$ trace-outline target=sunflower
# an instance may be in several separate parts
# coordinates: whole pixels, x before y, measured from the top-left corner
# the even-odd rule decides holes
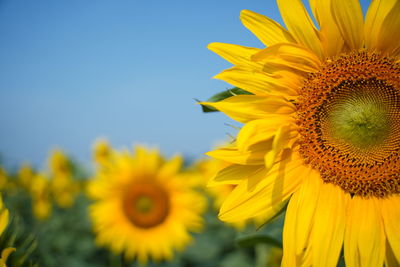
[[[29,192],[32,198],[32,207],[34,216],[38,219],[41,220],[47,219],[51,214],[53,206],[51,199],[51,188],[50,181],[46,175],[42,173],[34,174],[29,188]]]
[[[192,238],[188,231],[200,231],[203,221],[200,215],[205,207],[205,201],[202,196],[195,192],[185,177],[181,172],[182,158],[178,156],[170,160],[165,160],[157,150],[149,150],[137,145],[134,156],[127,151],[119,152],[113,151],[108,159],[109,163],[99,168],[96,177],[89,185],[89,194],[95,201],[90,208],[90,213],[97,236],[96,240],[99,245],[108,246],[115,254],[125,253],[126,258],[131,259],[135,257],[142,263],[146,263],[150,259],[156,261],[172,259],[174,250],[182,250]]]
[[[97,164],[102,165],[106,165],[111,155],[112,151],[110,146],[107,140],[103,139],[99,139],[95,141],[93,148],[93,159]]]
[[[74,203],[76,195],[79,193],[79,187],[78,183],[74,181],[73,177],[73,173],[72,164],[70,160],[66,154],[61,150],[57,149],[52,151],[49,160],[50,178],[50,184],[52,196],[59,207],[66,208],[71,207]]]
[[[18,173],[18,185],[24,189],[28,191],[31,186],[31,184],[34,176],[34,172],[32,168],[29,164],[25,163],[19,168]]]
[[[229,166],[215,175],[214,182],[237,185],[221,207],[219,216],[222,220],[235,221],[263,214],[269,218],[287,206],[283,237],[284,249],[282,266],[336,266],[342,250],[347,266],[395,266],[400,263],[400,45],[398,37],[400,33],[400,0],[372,0],[364,19],[359,0],[309,0],[314,20],[308,13],[300,0],[277,0],[286,28],[265,16],[246,10],[241,13],[241,22],[265,44],[266,48],[260,49],[230,44],[212,43],[208,47],[235,66],[215,76],[253,94],[251,95],[236,95],[218,102],[204,102],[244,124],[237,136],[235,146],[208,152],[210,156],[229,162]]]

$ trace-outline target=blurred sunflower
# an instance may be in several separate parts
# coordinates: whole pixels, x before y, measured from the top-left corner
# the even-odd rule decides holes
[[[108,161],[111,156],[112,150],[107,140],[103,139],[97,139],[99,140],[95,141],[93,148],[93,159],[97,164],[102,165],[106,165]]]
[[[18,182],[19,186],[26,190],[29,190],[30,186],[31,186],[32,180],[34,176],[34,172],[32,168],[29,164],[25,163],[19,168],[18,173]]]
[[[168,161],[162,158],[157,150],[147,150],[143,147],[137,146],[134,156],[127,151],[119,152],[113,151],[106,168],[99,168],[96,177],[88,186],[90,196],[96,201],[90,206],[90,213],[97,236],[96,240],[98,244],[107,246],[115,253],[125,253],[126,258],[131,259],[135,257],[142,263],[146,263],[150,259],[156,261],[173,259],[173,250],[182,250],[192,238],[188,231],[200,231],[203,221],[200,213],[205,209],[205,201],[202,196],[195,192],[187,181],[181,175],[182,157],[176,157]]]
[[[260,49],[230,44],[212,43],[209,48],[236,66],[215,76],[253,94],[233,96],[222,101],[203,103],[221,111],[244,125],[238,134],[235,147],[222,148],[209,152],[210,156],[229,162],[229,166],[218,173],[213,182],[237,185],[221,207],[220,218],[227,221],[235,221],[263,214],[270,218],[288,204],[283,235],[284,245],[283,266],[336,266],[343,246],[344,255],[347,266],[382,266],[384,262],[389,266],[398,266],[400,261],[400,43],[397,37],[400,33],[400,0],[373,0],[364,19],[359,0],[309,0],[310,7],[319,28],[314,23],[300,0],[278,0],[278,5],[287,29],[267,17],[245,10],[241,14],[241,20],[268,48]]]
[[[73,180],[72,166],[71,162],[67,156],[62,150],[57,149],[53,150],[49,158],[50,178],[50,185],[53,197],[55,201],[60,207],[64,208],[68,208],[72,206],[75,200],[75,196],[79,193],[79,184]]]
[[[47,219],[51,214],[53,205],[51,200],[50,189],[50,182],[48,178],[42,173],[38,173],[33,176],[29,190],[30,194],[32,198],[32,203],[33,213],[36,218],[40,220]]]

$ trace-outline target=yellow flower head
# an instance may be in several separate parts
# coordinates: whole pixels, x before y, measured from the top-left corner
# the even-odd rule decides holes
[[[202,196],[192,190],[191,183],[184,179],[180,172],[182,161],[182,157],[176,157],[168,161],[161,157],[157,150],[148,150],[138,145],[133,155],[127,151],[119,152],[113,152],[108,164],[109,168],[99,168],[95,178],[89,185],[89,193],[95,201],[90,208],[90,213],[97,236],[96,240],[98,244],[107,246],[115,253],[124,253],[127,258],[136,258],[142,263],[146,263],[150,258],[156,261],[172,259],[174,250],[182,250],[191,239],[189,231],[200,231],[203,222],[200,213],[205,209],[205,201]]]
[[[30,189],[32,199],[33,213],[36,218],[40,220],[46,219],[50,216],[52,208],[52,204],[50,196],[50,182],[48,178],[43,174],[37,174],[33,177]]]
[[[109,158],[111,157],[112,150],[108,142],[109,141],[107,141],[103,139],[100,139],[96,141],[93,147],[93,158],[96,163],[99,164],[103,165],[107,163]]]
[[[241,20],[267,47],[262,49],[253,48],[230,44],[212,43],[208,47],[235,66],[215,76],[251,93],[253,95],[237,95],[215,103],[203,103],[218,109],[234,119],[244,124],[237,136],[235,146],[211,151],[209,155],[232,164],[214,177],[214,182],[237,185],[224,202],[220,211],[220,219],[228,221],[237,221],[263,214],[267,218],[273,216],[288,203],[283,236],[284,242],[283,266],[336,266],[343,246],[346,266],[381,266],[386,262],[387,266],[394,266],[400,263],[400,54],[400,0],[373,0],[364,19],[359,0],[309,0],[316,26],[300,0],[277,0],[286,28],[266,17],[247,10],[242,11]]]
[[[49,159],[49,162],[50,170],[53,174],[64,173],[70,173],[70,163],[68,158],[62,150],[56,149],[57,150],[53,150]]]
[[[79,185],[73,179],[72,169],[71,163],[67,155],[63,151],[59,150],[54,150],[51,155],[49,160],[51,180],[50,179],[51,192],[53,197],[55,201],[59,206],[63,208],[67,208],[73,205],[75,199],[75,195],[79,192]]]
[[[33,178],[34,174],[33,170],[31,166],[27,164],[23,164],[19,170],[18,171],[18,175],[19,183],[24,189],[29,190],[30,186],[31,186],[31,182]]]

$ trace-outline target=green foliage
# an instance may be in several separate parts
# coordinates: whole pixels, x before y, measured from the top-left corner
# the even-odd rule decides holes
[[[0,241],[0,246],[1,250],[11,247],[17,249],[11,253],[7,261],[7,266],[16,267],[28,267],[39,266],[31,260],[31,257],[37,247],[37,242],[35,236],[27,229],[23,223],[21,218],[19,215],[11,214],[8,225],[5,231],[1,236]]]
[[[282,248],[282,243],[279,241],[268,235],[258,234],[253,234],[251,235],[243,236],[236,239],[236,243],[237,243],[239,247],[249,247],[254,246],[260,243],[263,243]]]

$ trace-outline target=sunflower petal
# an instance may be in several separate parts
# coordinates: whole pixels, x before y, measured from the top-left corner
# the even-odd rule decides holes
[[[398,41],[393,38],[393,36],[400,36],[400,16],[399,18],[400,10],[400,3],[398,0],[393,7],[384,19],[382,23],[382,26],[379,32],[377,48],[381,51],[391,53],[399,49],[400,45]]]
[[[400,239],[399,235],[400,231],[400,196],[393,196],[386,199],[381,200],[381,208],[384,225],[388,241],[397,260],[400,264]]]
[[[279,43],[294,43],[296,42],[290,33],[275,21],[269,18],[254,12],[247,10],[243,10],[240,15],[241,20],[245,27],[246,27],[255,35],[267,46],[273,45]]]
[[[337,266],[338,261],[343,242],[345,227],[346,210],[350,195],[346,193],[336,185],[323,183],[321,186],[317,203],[318,203],[315,212],[312,229],[311,243],[313,260],[313,266],[322,266],[331,267]]]
[[[304,169],[302,159],[293,159],[289,157],[288,158],[275,165],[264,177],[258,177],[259,181],[249,190],[247,181],[241,182],[230,194],[222,205],[219,216],[221,220],[231,222],[239,221],[256,216],[261,215],[265,216],[268,219],[274,216],[277,212],[283,208],[291,194],[297,189],[303,178],[304,174]]]
[[[298,42],[308,48],[316,54],[319,58],[323,58],[323,53],[321,43],[318,34],[318,32],[308,14],[301,0],[277,0],[278,6],[281,13],[284,21],[286,25],[290,32]]]
[[[383,264],[385,253],[385,236],[381,216],[379,213],[379,208],[375,198],[363,198],[355,195],[349,202],[345,235],[344,240],[344,252],[346,265],[351,266],[382,266]]]
[[[253,55],[251,59],[258,62],[264,62],[265,64],[264,68],[273,68],[267,65],[280,65],[306,72],[312,72],[317,70],[320,64],[320,60],[316,56],[306,49],[302,47],[295,44],[276,44],[278,45],[271,46],[261,50]]]
[[[168,177],[177,173],[178,173],[181,168],[183,163],[183,157],[178,155],[165,162],[161,167],[159,173],[160,177]]]
[[[371,2],[366,15],[364,30],[365,36],[365,44],[368,49],[372,49],[377,48],[380,42],[382,41],[386,43],[388,40],[381,40],[379,35],[383,26],[383,22],[398,0],[375,0]],[[394,36],[392,35],[389,37],[391,38]]]
[[[16,251],[16,249],[12,247],[8,247],[8,248],[3,249],[1,253],[0,266],[1,267],[7,267],[7,264],[6,263],[8,258],[11,253]]]
[[[222,72],[214,77],[214,78],[223,80],[235,86],[243,89],[254,94],[261,95],[269,94],[285,96],[286,97],[294,97],[298,95],[297,91],[300,87],[300,77],[292,72],[284,71],[276,72],[272,75],[268,75],[264,72],[257,71],[247,68],[237,67],[233,67]]]
[[[339,55],[342,50],[344,43],[344,41],[336,24],[333,18],[331,11],[331,0],[326,0],[322,1],[318,0],[310,0],[309,2],[315,18],[320,26],[320,36],[322,45],[324,49],[326,55],[330,57],[334,56]]]
[[[3,210],[2,210],[0,214],[0,235],[2,234],[7,226],[9,218],[9,213],[7,209]]]
[[[263,119],[255,120],[249,122],[244,125],[240,131],[237,136],[237,146],[239,150],[245,151],[249,149],[253,145],[260,142],[265,141],[272,138],[276,133],[277,129],[283,125],[287,125],[289,123],[294,123],[294,119],[292,117],[284,115],[273,115]],[[296,136],[296,131],[294,125],[291,127],[292,131],[291,136],[292,138]]]
[[[284,252],[282,262],[282,266],[288,267],[301,265],[300,263],[304,262],[305,258],[304,251],[305,251],[309,240],[312,224],[313,219],[321,185],[321,179],[319,173],[309,168],[305,177],[299,189],[293,195],[289,202],[286,212],[285,222],[283,232],[283,240]]]
[[[359,0],[332,0],[331,5],[333,16],[335,20],[337,26],[346,44],[350,49],[361,49],[363,45],[364,36],[363,25],[364,23],[362,10],[360,5]]]
[[[262,64],[255,62],[251,61],[250,57],[261,49],[248,47],[232,44],[223,43],[219,43],[215,42],[208,45],[208,49],[209,49],[217,54],[229,62],[235,65],[239,65],[249,67],[253,69],[261,69],[263,68]]]
[[[229,148],[222,148],[205,153],[209,156],[228,162],[241,165],[263,165],[264,161],[264,154],[266,153],[264,149],[256,150],[251,150],[243,152],[238,150],[237,148],[227,147]]]
[[[223,169],[216,174],[216,176],[211,179],[207,186],[212,186],[224,184],[237,184],[242,180],[245,178],[249,177],[254,172],[262,168],[262,166],[242,165],[240,165],[234,164]]]
[[[289,114],[294,113],[295,109],[294,105],[282,97],[270,95],[268,96],[244,95],[239,95],[230,97],[218,102],[201,102],[200,104],[204,105],[208,105],[213,107],[221,111],[233,119],[241,122],[245,123],[252,120],[259,119],[272,114]]]
[[[271,150],[267,152],[264,158],[265,162],[265,166],[268,171],[274,164],[278,155],[283,149],[288,148],[288,144],[291,139],[290,132],[290,125],[281,125],[277,130],[273,137],[272,148]]]

